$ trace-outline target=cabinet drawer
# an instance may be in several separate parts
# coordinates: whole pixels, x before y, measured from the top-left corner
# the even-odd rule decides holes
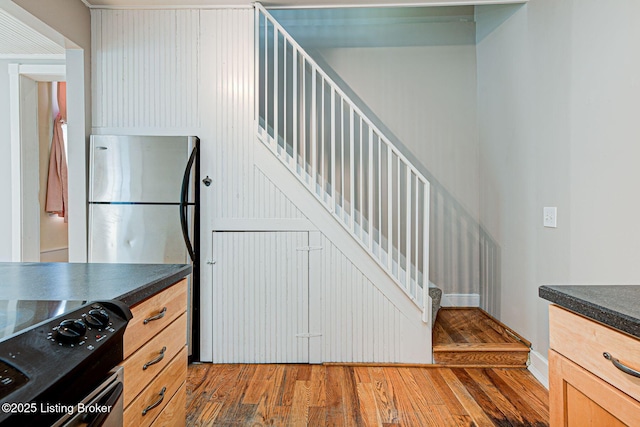
[[[124,370],[124,406],[127,407],[130,403],[153,379],[173,358],[186,344],[186,324],[187,314],[182,314],[181,316],[122,363]],[[157,360],[160,359],[155,363],[149,364],[149,362]]]
[[[186,384],[183,384],[170,401],[159,416],[155,420],[152,425],[152,427],[183,427],[186,423]]]
[[[145,389],[140,395],[138,395],[124,411],[124,427],[145,427],[149,426],[168,404],[171,398],[184,384],[187,372],[187,348],[185,346],[166,367]],[[165,390],[162,397],[161,392],[164,387]]]
[[[635,370],[640,370],[640,340],[591,320],[556,306],[552,305],[550,309],[550,347],[557,352],[621,390],[636,400],[640,399],[640,378],[624,373],[603,356],[604,352],[609,354],[623,364]]]
[[[156,295],[138,304],[131,308],[133,316],[127,327],[124,336],[124,358],[127,358],[151,338],[159,334],[164,329],[175,319],[186,311],[187,303],[187,281],[184,279]]]

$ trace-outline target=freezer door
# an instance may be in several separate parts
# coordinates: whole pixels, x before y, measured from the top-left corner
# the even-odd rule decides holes
[[[126,205],[90,204],[89,262],[120,263],[163,263],[182,264],[189,263],[188,256],[180,226],[178,205]],[[189,217],[193,217],[193,208],[190,206]]]
[[[90,163],[90,179],[89,202],[134,202],[175,203],[179,202],[181,185],[188,159],[193,147],[195,137],[165,136],[126,136],[92,135],[91,140]]]

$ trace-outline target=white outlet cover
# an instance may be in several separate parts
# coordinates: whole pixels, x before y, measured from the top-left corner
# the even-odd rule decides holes
[[[555,228],[557,228],[557,207],[544,207],[543,210],[543,223],[544,227]]]

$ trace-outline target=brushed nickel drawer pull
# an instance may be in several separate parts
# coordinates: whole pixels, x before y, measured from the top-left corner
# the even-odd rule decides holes
[[[155,364],[163,360],[165,351],[166,351],[166,346],[163,346],[163,347],[159,353],[159,356],[158,356],[154,359],[144,364],[142,369],[145,370],[150,366]]]
[[[617,359],[611,356],[608,352],[604,352],[603,354],[604,358],[611,361],[614,366],[623,372],[627,374],[635,377],[640,378],[640,371],[635,370],[626,366],[623,364]]]
[[[158,314],[145,319],[143,322],[145,325],[152,321],[154,321],[162,318],[165,316],[167,309],[167,307],[163,307],[163,308]]]
[[[147,412],[153,409],[162,403],[166,391],[166,387],[163,387],[159,394],[160,398],[157,401],[150,405],[142,411],[142,415],[144,416],[148,413]]]

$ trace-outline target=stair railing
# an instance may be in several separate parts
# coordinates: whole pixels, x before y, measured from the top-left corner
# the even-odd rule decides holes
[[[430,185],[428,181],[334,82],[261,4],[255,3],[256,124],[258,136],[271,150],[360,244],[423,311],[423,321],[427,322],[429,251],[429,217]]]

